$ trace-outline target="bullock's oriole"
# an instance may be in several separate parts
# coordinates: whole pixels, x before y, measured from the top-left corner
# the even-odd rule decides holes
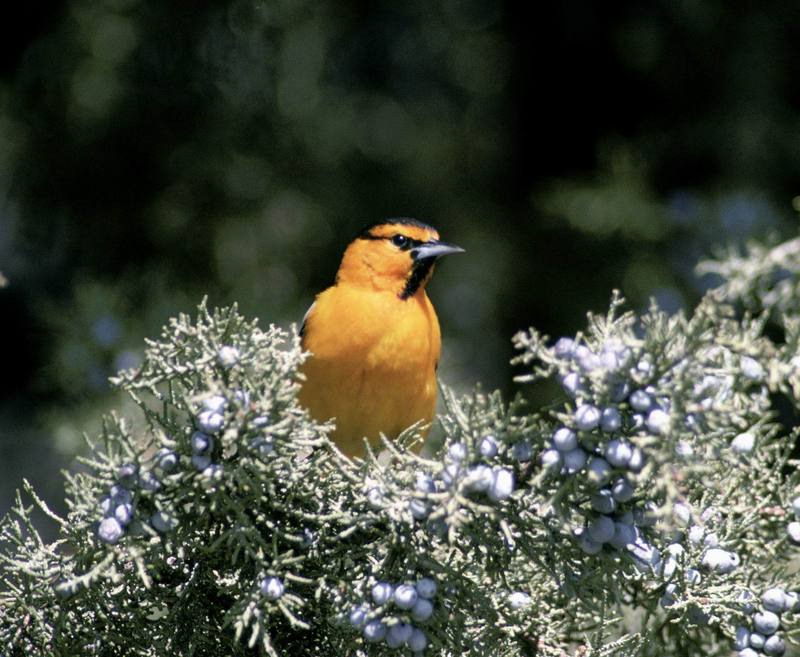
[[[403,218],[386,220],[366,227],[346,249],[333,285],[318,295],[306,314],[301,330],[303,348],[312,353],[301,369],[305,377],[299,396],[300,401],[320,422],[334,417],[336,427],[332,437],[343,452],[351,456],[363,454],[363,437],[376,445],[380,432],[391,438],[418,421],[429,423],[433,418],[436,400],[436,370],[440,354],[441,340],[438,319],[425,290],[437,260],[444,255],[463,252],[463,248],[440,241],[436,229],[415,220]]]

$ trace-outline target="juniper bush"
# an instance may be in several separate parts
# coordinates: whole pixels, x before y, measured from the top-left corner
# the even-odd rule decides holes
[[[585,330],[554,341],[532,329],[514,336],[521,393],[511,400],[479,390],[460,396],[443,387],[443,448],[430,456],[408,448],[419,438],[415,427],[362,460],[350,460],[327,438],[333,425],[314,422],[296,400],[303,355],[296,331],[257,327],[234,308],[209,310],[203,302],[194,318],[182,314],[146,345],[144,363],[112,379],[139,406],[137,417],[109,414],[77,470],[66,474],[67,516],[55,515],[26,482],[0,528],[0,642],[6,655],[320,655],[501,655],[505,657],[581,655],[782,655],[798,634],[800,575],[792,566],[800,545],[800,491],[795,432],[777,407],[800,403],[800,309],[796,300],[800,247],[796,240],[770,248],[755,245],[701,265],[722,278],[692,313],[630,312],[616,293],[606,314],[589,314]],[[541,409],[527,406],[523,387],[559,382],[564,391]],[[33,519],[38,512],[58,525],[59,539],[43,542]]]

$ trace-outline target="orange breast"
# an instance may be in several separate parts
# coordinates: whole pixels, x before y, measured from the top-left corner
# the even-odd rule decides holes
[[[436,367],[440,351],[440,331],[436,314],[424,291],[404,301],[391,292],[371,291],[339,284],[320,294],[307,318],[303,346],[313,354],[302,368],[306,380],[302,387],[299,399],[319,421],[335,418],[336,428],[333,438],[344,452],[350,455],[363,454],[363,436],[376,445],[381,432],[392,438],[415,422],[433,420],[436,400]]]

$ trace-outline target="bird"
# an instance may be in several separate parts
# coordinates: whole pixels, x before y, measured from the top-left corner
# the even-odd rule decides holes
[[[333,419],[335,424],[331,437],[341,452],[350,457],[364,456],[364,438],[373,446],[379,445],[381,433],[391,440],[415,423],[421,422],[421,434],[424,439],[434,416],[437,393],[437,370],[441,347],[439,319],[425,290],[437,262],[443,256],[465,252],[461,247],[440,240],[438,230],[412,218],[392,218],[366,226],[346,248],[333,285],[318,294],[304,317],[300,331],[302,349],[310,354],[300,368],[302,384],[297,398],[315,420],[322,422]]]

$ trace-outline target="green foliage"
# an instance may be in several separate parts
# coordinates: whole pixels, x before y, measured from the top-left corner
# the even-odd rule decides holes
[[[415,427],[361,461],[345,458],[328,438],[331,425],[317,423],[295,402],[304,355],[295,331],[259,327],[232,308],[210,311],[203,302],[195,319],[180,315],[146,346],[141,367],[122,371],[113,381],[139,408],[134,418],[109,414],[78,471],[67,474],[67,517],[55,515],[27,484],[0,528],[0,641],[9,655],[372,655],[409,654],[410,647],[391,647],[397,635],[429,655],[595,655],[728,655],[738,627],[751,627],[750,608],[770,586],[800,590],[800,577],[790,566],[798,552],[788,528],[800,482],[794,452],[797,434],[780,421],[776,399],[798,400],[797,349],[800,333],[789,276],[769,280],[762,263],[790,244],[709,265],[727,280],[689,315],[665,313],[655,306],[639,317],[615,294],[607,315],[589,315],[586,331],[554,343],[533,329],[515,336],[521,384],[557,378],[566,394],[535,410],[520,395],[510,401],[479,389],[463,397],[443,388],[442,453],[422,457],[408,447],[417,439]],[[43,542],[31,518],[38,509],[59,525],[58,540]],[[778,635],[788,640],[799,633],[797,607],[787,602]],[[771,310],[783,330],[780,341],[770,337],[769,314]],[[796,282],[800,266],[785,257],[779,264]],[[384,600],[374,586],[393,585],[394,596]],[[739,302],[760,315],[736,315]],[[605,522],[614,534],[601,539]]]
[[[704,261],[697,267],[701,274],[713,274],[721,278],[723,282],[718,291],[724,299],[738,303],[751,312],[771,311],[778,322],[786,318],[794,318],[798,313],[798,280],[796,274],[800,267],[800,237],[771,247],[754,241],[749,243],[743,253],[732,247],[722,251],[718,259]]]

